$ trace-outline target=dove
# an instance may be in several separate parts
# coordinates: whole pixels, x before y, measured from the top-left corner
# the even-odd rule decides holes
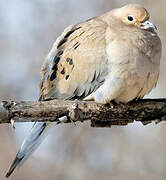
[[[126,103],[133,100],[142,98],[152,90],[156,85],[159,75],[160,68],[161,50],[162,50],[161,41],[156,31],[157,29],[155,25],[150,22],[150,16],[147,10],[140,5],[134,4],[129,4],[120,8],[114,9],[106,13],[77,24],[66,28],[62,34],[56,40],[50,52],[44,61],[41,70],[40,96],[39,101],[49,100],[49,99],[72,100],[76,99],[85,100],[92,100],[98,103],[106,104],[113,100],[118,103]],[[57,122],[50,123],[48,122],[36,122],[33,126],[29,134],[23,142],[9,170],[6,175],[6,178],[10,176],[16,167],[20,167],[25,161],[34,151],[39,146],[53,126],[57,125]]]

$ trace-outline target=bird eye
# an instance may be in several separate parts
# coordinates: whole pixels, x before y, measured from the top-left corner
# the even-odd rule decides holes
[[[129,21],[134,21],[134,19],[131,15],[127,15],[129,16],[127,17]]]

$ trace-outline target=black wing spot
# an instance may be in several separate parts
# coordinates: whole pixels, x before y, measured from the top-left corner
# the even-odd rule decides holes
[[[66,58],[66,61],[70,64],[68,65],[73,65],[73,60],[70,58]]]
[[[53,81],[56,77],[58,68],[58,64],[60,60],[60,59],[59,55],[57,58],[57,54],[54,59],[54,63],[55,63],[52,68],[53,71],[50,78],[50,81]]]
[[[67,40],[65,37],[64,39],[63,39],[58,43],[57,48],[58,48],[64,44]]]
[[[75,50],[76,49],[79,47],[80,43],[78,42],[73,46]]]
[[[53,71],[57,71],[58,69],[57,64],[56,62],[52,68]]]
[[[78,28],[73,27],[75,28],[72,28],[72,30],[66,33],[65,37],[64,35],[64,38],[68,38],[73,32],[81,28],[82,27],[76,27]]]
[[[61,72],[61,74],[65,74],[65,68],[63,68]]]
[[[70,58],[69,65],[72,65],[73,64],[73,60],[71,59]]]
[[[56,67],[60,60],[60,57],[55,56],[54,61],[55,64],[54,65],[52,68],[53,70],[57,68]]]
[[[57,57],[62,55],[63,54],[63,50],[58,50],[57,54],[56,55]]]
[[[58,64],[60,60],[61,56],[63,53],[63,48],[59,48],[67,41],[68,38],[72,33],[82,27],[73,27],[71,31],[67,32],[63,39],[61,40],[57,46],[57,48],[58,50],[56,55],[54,59],[54,63],[55,63],[52,68],[53,71],[50,77],[50,81],[53,81],[57,76]],[[70,65],[74,64],[73,63],[72,59],[69,58],[69,60],[67,57],[66,61],[69,62]],[[65,70],[63,71],[62,69],[61,74],[65,74]],[[66,77],[66,81],[69,77],[69,76],[68,74]]]
[[[70,58],[66,58],[66,61],[69,62],[70,60]]]
[[[58,71],[54,70],[51,75],[50,77],[50,81],[53,81],[56,77],[57,72]]]
[[[74,27],[68,32],[67,32],[63,39],[58,43],[57,48],[57,49],[61,46],[66,42],[67,42],[67,40],[72,33],[77,30],[81,28],[82,27],[76,27],[78,28]]]
[[[65,78],[66,80],[71,76],[68,75],[67,74]]]
[[[74,29],[68,32],[67,33],[64,37],[64,39],[66,39],[77,29]]]
[[[53,62],[54,60],[54,64],[52,68],[53,71],[50,78],[50,81],[53,81],[57,76],[58,64],[60,60],[61,56],[63,53],[63,51],[61,50],[59,50],[54,58]]]

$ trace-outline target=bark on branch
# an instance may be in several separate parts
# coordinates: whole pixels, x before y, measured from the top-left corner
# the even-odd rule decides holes
[[[166,117],[166,99],[142,99],[144,100],[134,101],[127,104],[119,104],[111,103],[106,105],[98,104],[94,102],[78,101],[78,103],[71,101],[53,100],[49,101],[37,102],[20,102],[4,101],[0,103],[0,123],[10,123],[11,119],[18,122],[46,121],[59,121],[59,118],[66,117],[67,120],[64,122],[83,121],[87,120],[91,121],[91,127],[110,127],[113,125],[126,125],[135,121],[141,121],[145,125],[154,121],[156,122],[165,121]]]

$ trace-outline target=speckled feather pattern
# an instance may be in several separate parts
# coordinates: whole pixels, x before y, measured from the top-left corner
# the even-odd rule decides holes
[[[48,98],[73,99],[74,97],[81,98],[85,97],[102,85],[104,81],[104,77],[107,73],[107,63],[105,47],[105,37],[106,23],[99,19],[92,19],[92,20],[79,24],[75,26],[71,26],[65,30],[63,34],[57,40],[53,46],[53,49],[47,58],[45,63],[42,68],[41,96],[47,99]],[[50,56],[53,59],[50,62]],[[60,55],[56,55],[60,52]],[[56,49],[56,51],[53,50]]]

